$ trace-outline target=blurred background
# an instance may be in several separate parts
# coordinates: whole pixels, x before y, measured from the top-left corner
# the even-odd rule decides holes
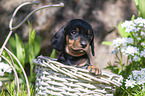
[[[112,49],[112,46],[106,46],[101,44],[102,41],[111,41],[120,35],[119,34],[117,30],[117,28],[118,24],[123,21],[127,19],[130,19],[133,14],[137,16],[137,10],[134,4],[133,0],[37,0],[41,3],[38,5],[29,5],[24,7],[19,11],[14,20],[14,25],[15,25],[23,19],[28,13],[32,11],[32,10],[44,5],[50,4],[57,4],[61,2],[62,2],[66,5],[65,6],[61,8],[51,8],[43,9],[37,12],[30,17],[29,20],[32,24],[33,25],[33,29],[36,29],[36,33],[41,39],[41,50],[39,54],[39,55],[50,56],[51,53],[53,49],[50,42],[53,35],[64,25],[69,21],[72,19],[83,19],[85,20],[92,25],[95,35],[95,53],[96,55],[94,57],[90,54],[92,65],[94,65],[102,69],[106,67],[108,62],[114,60],[115,56],[110,54]],[[9,21],[15,8],[20,4],[23,2],[28,1],[36,1],[34,0],[0,0],[0,46],[2,45],[9,31]],[[16,33],[20,36],[24,43],[28,40],[29,29],[28,24],[26,21],[19,29],[18,29],[13,32],[13,37],[15,32]],[[57,52],[56,59],[60,53],[61,52]]]

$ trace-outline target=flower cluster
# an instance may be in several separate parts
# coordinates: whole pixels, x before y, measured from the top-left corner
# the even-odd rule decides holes
[[[143,51],[142,50],[140,55],[141,57],[145,57],[145,48]]]
[[[127,55],[135,56],[135,54],[138,54],[139,50],[137,47],[134,47],[130,45],[128,46],[122,47],[121,51],[122,51],[123,54],[129,56]]]
[[[113,49],[112,53],[115,54],[119,52],[121,52],[123,55],[131,57],[130,58],[131,63],[132,61],[136,61],[139,60],[140,57],[145,57],[145,41],[144,43],[145,39],[145,19],[143,19],[140,17],[138,17],[138,18],[132,21],[126,21],[121,24],[121,27],[124,28],[125,28],[125,32],[127,32],[131,35],[125,38],[121,37],[123,38],[115,38],[117,39],[113,40],[112,45],[113,45],[115,49]]]
[[[143,19],[140,17],[139,17],[133,21],[126,21],[120,26],[123,28],[125,28],[125,32],[129,32],[127,33],[133,32],[137,32],[143,27],[145,27],[145,19]]]
[[[4,76],[4,74],[5,72],[10,73],[12,72],[12,68],[7,64],[4,63],[4,62],[0,62],[0,76]],[[0,80],[0,86],[2,86],[2,82]],[[1,57],[0,60],[1,61]]]
[[[136,86],[134,85],[141,85],[142,87],[143,88],[144,88],[145,80],[145,68],[142,68],[141,71],[137,71],[137,70],[132,71],[132,73],[133,74],[129,75],[128,79],[126,79],[125,83],[126,89],[129,87],[133,88],[134,87]]]
[[[112,44],[115,48],[121,46],[122,45],[123,46],[127,46],[125,45],[133,43],[133,39],[131,38],[115,38],[117,39],[113,40]]]

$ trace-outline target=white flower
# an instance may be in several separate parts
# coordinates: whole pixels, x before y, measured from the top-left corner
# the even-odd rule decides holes
[[[120,25],[122,26],[120,27],[125,28],[125,32],[129,32],[128,33],[132,32],[134,32],[132,31],[136,29],[135,25],[136,26],[133,21],[126,21]]]
[[[136,32],[137,32],[142,28],[138,27],[135,29],[133,30]]]
[[[141,35],[144,36],[145,34],[145,32],[141,31]]]
[[[0,69],[0,76],[4,76],[4,72]]]
[[[138,17],[138,18],[134,20],[134,24],[135,23],[140,26],[144,26],[142,25],[145,24],[145,19],[142,19],[142,17]]]
[[[143,85],[144,85],[145,81],[145,68],[142,68],[141,71],[136,70],[132,71],[132,75],[129,75],[128,79],[131,79],[136,81],[136,84]]]
[[[115,49],[116,50],[113,49],[111,53],[111,54],[115,54],[114,55],[118,52],[119,52],[119,48]]]
[[[136,79],[138,78],[138,74],[140,74],[140,71],[136,70],[134,70],[133,72],[132,70],[133,77],[131,78]]]
[[[12,69],[9,65],[4,63],[5,62],[0,62],[0,71],[3,72],[11,73]]]
[[[112,45],[116,46],[114,47],[118,47],[122,44],[126,44],[125,43],[124,39],[120,38],[116,38],[116,39],[112,41]]]
[[[0,62],[2,60],[1,56],[0,58]]]
[[[134,21],[129,21],[127,20],[121,24],[122,29],[123,28],[127,28],[131,26],[135,26],[136,25],[132,22]]]
[[[130,87],[133,88],[134,86],[135,84],[136,86],[136,82],[132,79],[128,80],[129,79],[126,79],[125,84],[126,88]]]
[[[145,81],[145,78],[140,77],[139,76],[137,81],[136,79],[137,84],[140,85],[144,85]]]
[[[112,45],[115,47],[119,47],[121,45],[126,46],[128,42],[128,44],[129,44],[133,43],[133,39],[131,38],[117,38],[113,40]]]
[[[137,37],[138,35],[138,33],[136,33],[135,32],[134,37]]]
[[[129,55],[135,56],[134,55],[134,54],[138,54],[139,49],[136,47],[134,47],[130,45],[129,46],[123,47],[121,50],[121,51],[123,54],[128,56]]]
[[[134,32],[132,31],[136,28],[134,27],[130,27],[128,28],[127,29],[126,27],[125,32],[131,33],[129,32]]]
[[[129,37],[130,38],[125,38],[127,43],[129,43],[129,44],[133,43],[133,39]]]
[[[145,25],[141,24],[143,23],[139,24],[140,27],[141,25],[141,27]]]
[[[121,27],[124,28],[125,28],[125,32],[129,32],[127,33],[133,32],[137,32],[143,27],[145,27],[145,19],[143,19],[140,17],[139,17],[133,21],[126,21],[121,24]]]
[[[139,58],[140,57],[136,55],[133,57],[133,61],[137,61]]]
[[[145,49],[142,51],[141,51],[140,55],[141,57],[145,57]]]
[[[145,68],[143,68],[142,67],[141,72],[145,73]],[[145,75],[145,74],[144,73],[144,75]]]
[[[0,88],[2,86],[2,82],[0,80]]]
[[[143,46],[145,46],[145,43],[143,42],[140,44]]]
[[[10,68],[6,70],[7,73],[11,73],[12,72],[12,68],[8,67]]]
[[[141,37],[138,37],[137,40],[141,40]]]
[[[128,80],[127,78],[125,82],[126,84],[125,83],[126,88],[131,87],[132,89],[135,85],[139,84],[137,85],[143,85],[140,87],[144,88],[145,82],[145,68],[142,68],[141,71],[136,70],[132,71],[132,73],[133,74],[129,75]]]

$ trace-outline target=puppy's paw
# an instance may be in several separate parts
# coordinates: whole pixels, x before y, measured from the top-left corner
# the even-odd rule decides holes
[[[88,66],[87,69],[88,69],[90,73],[97,75],[101,75],[101,73],[102,73],[100,69],[94,66]]]

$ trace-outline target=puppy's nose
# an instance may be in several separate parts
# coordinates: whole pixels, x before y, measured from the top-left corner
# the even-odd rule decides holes
[[[84,48],[87,46],[87,41],[83,39],[82,40],[81,38],[80,43],[83,49]]]

